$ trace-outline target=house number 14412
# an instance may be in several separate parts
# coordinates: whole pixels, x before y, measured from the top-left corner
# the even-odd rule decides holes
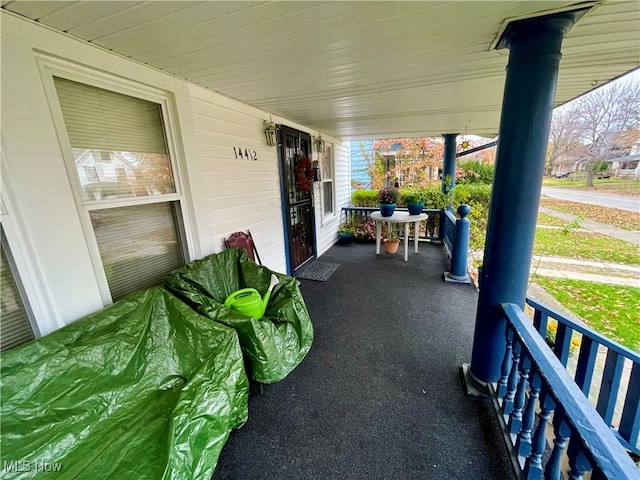
[[[247,149],[233,147],[234,152],[235,156],[236,159],[241,158],[239,159],[245,158],[249,160],[257,161],[258,158],[255,150],[251,151]]]

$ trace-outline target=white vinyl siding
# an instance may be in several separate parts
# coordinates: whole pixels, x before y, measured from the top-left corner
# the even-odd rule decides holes
[[[286,261],[284,253],[284,239],[277,149],[266,144],[263,125],[264,113],[256,109],[242,105],[193,85],[190,90],[197,151],[201,166],[201,175],[208,212],[209,227],[213,236],[214,251],[224,250],[223,239],[234,232],[250,230],[263,263],[275,271],[286,272]],[[251,154],[250,158],[235,156],[238,149],[247,150]]]

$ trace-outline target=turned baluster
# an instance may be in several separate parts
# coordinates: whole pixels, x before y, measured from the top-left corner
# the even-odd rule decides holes
[[[565,414],[564,409],[559,405],[554,414],[553,424],[554,428],[554,446],[550,457],[547,463],[545,471],[545,478],[549,480],[563,480],[561,465],[562,457],[568,444],[568,441],[571,434],[571,429],[565,418]]]
[[[523,414],[521,430],[516,442],[516,449],[518,456],[526,457],[531,453],[532,439],[532,433],[535,422],[535,413],[540,391],[541,380],[538,373],[533,368],[531,373],[529,397]]]
[[[578,434],[574,431],[571,436],[567,453],[568,453],[570,470],[569,473],[569,480],[583,480],[583,476],[587,473],[592,470],[590,462],[584,452],[584,447]]]
[[[524,353],[520,362],[520,378],[514,400],[514,405],[513,410],[509,419],[509,432],[512,434],[517,434],[520,432],[522,424],[523,413],[526,397],[526,393],[528,386],[529,371],[531,367],[531,361],[528,355]]]
[[[543,471],[542,458],[547,444],[545,434],[548,421],[555,408],[555,402],[549,392],[545,389],[541,395],[541,411],[539,417],[539,421],[533,437],[531,453],[525,464],[524,477],[527,480],[539,480],[542,476]]]
[[[513,411],[514,405],[514,401],[518,383],[521,346],[515,339],[513,347],[513,360],[509,375],[506,394],[503,400],[503,414],[509,415]]]
[[[497,389],[497,398],[502,400],[507,391],[507,388],[509,373],[511,369],[512,359],[512,352],[513,330],[507,324],[506,331],[506,339],[505,354],[501,366],[501,376],[498,382]]]

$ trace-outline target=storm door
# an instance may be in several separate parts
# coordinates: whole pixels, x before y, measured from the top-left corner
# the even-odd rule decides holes
[[[282,189],[284,225],[287,245],[288,263],[290,273],[294,274],[316,257],[315,234],[315,218],[313,200],[314,185],[313,180],[313,170],[311,160],[311,138],[309,134],[284,126],[279,126],[279,153]]]

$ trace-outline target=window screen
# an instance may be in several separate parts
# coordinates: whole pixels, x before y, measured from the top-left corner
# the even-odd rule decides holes
[[[16,281],[11,270],[9,262],[3,244],[0,259],[0,341],[0,347],[2,351],[15,347],[30,340],[35,338],[27,313],[25,306],[21,298]]]

